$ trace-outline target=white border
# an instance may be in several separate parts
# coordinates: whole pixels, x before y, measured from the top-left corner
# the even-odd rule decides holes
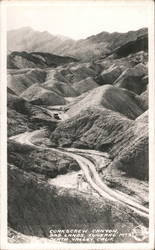
[[[7,155],[6,151],[7,141],[6,124],[7,118],[6,114],[7,110],[6,105],[6,6],[35,6],[36,4],[40,6],[55,5],[59,6],[74,5],[74,6],[83,5],[83,6],[100,4],[102,6],[106,4],[109,6],[112,5],[125,5],[130,4],[131,6],[131,1],[127,0],[109,1],[104,0],[88,1],[83,0],[79,1],[72,0],[64,1],[25,1],[0,1],[1,12],[0,29],[2,35],[2,39],[0,41],[0,51],[2,56],[0,60],[1,72],[1,79],[0,92],[1,96],[0,101],[0,161],[1,170],[0,181],[1,197],[0,195],[1,202],[1,206],[0,215],[1,219],[0,242],[0,249],[4,250],[15,249],[13,250],[22,249],[33,249],[31,250],[40,249],[55,249],[67,249],[65,250],[73,249],[120,249],[122,250],[129,249],[141,250],[140,249],[148,250],[146,249],[153,250],[154,248],[155,232],[154,228],[155,210],[154,201],[155,179],[154,163],[155,161],[154,151],[155,139],[155,116],[154,112],[155,102],[155,89],[154,82],[155,84],[154,58],[155,60],[154,54],[155,50],[154,45],[154,0],[146,0],[132,1],[133,6],[140,3],[146,5],[148,9],[149,27],[149,80],[150,84],[149,91],[149,156],[149,174],[150,180],[149,185],[150,191],[149,195],[150,207],[150,239],[149,243],[120,243],[122,244],[115,243],[109,244],[105,243],[99,244],[76,243],[62,244],[64,243],[56,244],[41,243],[37,244],[11,244],[7,243],[7,223],[7,177],[7,161],[6,157]]]
[[[4,244],[7,240],[7,227],[6,223],[7,213],[7,126],[6,128],[7,122],[7,99],[6,88],[7,84],[5,83],[7,82],[6,75],[7,75],[6,58],[6,9],[4,5],[5,4],[1,2],[0,9],[0,18],[1,16],[0,25],[0,31],[3,36],[1,36],[0,45],[0,51],[1,55],[0,62],[0,81],[1,79],[0,86],[0,165],[1,169],[0,174],[0,195],[1,200],[0,207],[0,247],[3,249]],[[4,249],[8,249],[5,246]]]

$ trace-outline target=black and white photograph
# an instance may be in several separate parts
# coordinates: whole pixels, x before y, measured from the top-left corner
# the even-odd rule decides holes
[[[153,198],[153,152],[154,134],[150,132],[153,122],[153,106],[154,82],[152,65],[154,52],[151,40],[153,36],[153,20],[150,13],[153,13],[153,1],[106,1],[4,1],[2,13],[5,20],[1,28],[2,33],[1,40],[6,47],[3,54],[6,67],[2,67],[3,78],[1,90],[1,137],[2,157],[6,154],[1,165],[2,173],[1,192],[4,197],[2,217],[2,235],[6,234],[6,241],[1,250],[13,249],[49,249],[110,249],[133,249],[143,249],[153,250],[154,235]]]

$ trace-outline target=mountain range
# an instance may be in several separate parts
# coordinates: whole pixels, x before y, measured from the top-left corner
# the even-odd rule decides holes
[[[147,38],[148,32],[147,28],[143,28],[136,31],[130,31],[126,33],[120,33],[116,32],[112,33],[106,32],[102,32],[96,35],[93,35],[85,39],[78,40],[74,40],[67,37],[59,36],[55,36],[46,31],[42,32],[36,31],[29,27],[26,27],[15,30],[8,31],[7,36],[7,46],[9,53],[13,51],[40,52],[44,52],[51,53],[59,55],[68,56],[73,56],[77,58],[77,59],[81,59],[85,61],[92,60],[99,56],[104,56],[112,52],[116,49],[123,45],[131,42],[141,38],[142,42],[138,42],[139,49],[143,46],[143,50],[147,50]],[[130,54],[131,50],[129,53],[127,48],[125,48],[126,53]],[[127,47],[131,46],[129,43]],[[136,47],[135,50],[136,53]]]

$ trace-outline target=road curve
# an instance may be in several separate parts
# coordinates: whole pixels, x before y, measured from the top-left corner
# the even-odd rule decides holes
[[[132,199],[126,194],[121,193],[123,192],[117,192],[108,187],[106,184],[104,184],[96,170],[94,162],[90,161],[87,156],[91,154],[91,159],[92,157],[98,155],[96,156],[103,158],[103,157],[107,157],[109,156],[105,153],[100,152],[93,150],[84,150],[72,148],[65,149],[60,148],[58,149],[46,147],[36,146],[32,141],[34,137],[38,137],[38,133],[42,133],[44,131],[42,130],[38,130],[31,132],[27,132],[14,136],[10,137],[10,139],[18,142],[22,144],[26,144],[36,148],[43,149],[47,149],[58,153],[62,152],[69,156],[78,162],[79,165],[81,169],[82,169],[87,181],[91,186],[94,190],[100,194],[100,196],[104,197],[114,202],[118,202],[124,205],[125,205],[138,214],[144,217],[148,218],[149,216],[149,209],[143,206]],[[94,161],[95,161],[95,157],[94,157]]]

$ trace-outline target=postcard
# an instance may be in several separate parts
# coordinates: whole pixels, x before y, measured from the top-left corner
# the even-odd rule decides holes
[[[154,84],[154,1],[145,0],[127,1],[108,1],[104,0],[90,1],[55,1],[4,1],[0,2],[1,10],[1,106],[1,185],[1,249],[5,250],[30,249],[93,249],[137,249],[154,250],[154,161],[154,145],[155,141],[154,124],[155,89]]]

